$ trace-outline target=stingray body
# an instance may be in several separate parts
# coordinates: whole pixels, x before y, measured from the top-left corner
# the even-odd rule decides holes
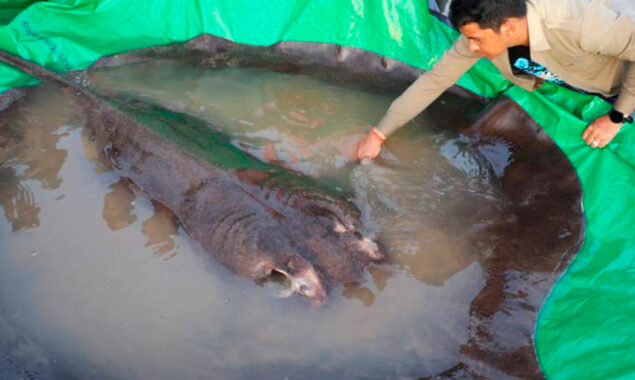
[[[291,290],[317,302],[324,301],[330,288],[337,284],[359,282],[367,265],[382,258],[377,246],[359,232],[359,211],[339,193],[325,187],[305,176],[263,163],[234,147],[228,138],[211,125],[193,117],[173,112],[138,101],[97,94],[71,79],[1,51],[1,60],[41,79],[56,83],[71,90],[79,107],[86,115],[86,124],[105,161],[144,190],[150,198],[162,203],[173,212],[190,236],[199,242],[206,251],[237,274],[257,280],[265,280],[275,271],[289,278]]]
[[[269,167],[237,151],[200,121],[118,98],[107,98],[105,104],[117,110],[99,109],[104,103],[89,92],[78,97],[91,111],[94,135],[113,163],[156,197],[175,211],[190,233],[210,249],[226,248],[213,254],[240,273],[257,279],[275,266],[293,276],[297,272],[295,258],[326,285],[358,278],[365,264],[372,261],[377,251],[355,236],[356,210],[349,204],[303,177]],[[581,206],[582,189],[574,168],[549,136],[515,103],[504,97],[486,104],[459,87],[453,87],[427,108],[424,116],[435,133],[453,131],[466,138],[461,141],[485,158],[492,169],[478,174],[492,180],[502,200],[499,217],[481,211],[481,203],[455,210],[480,221],[472,228],[459,231],[471,245],[482,252],[477,263],[483,270],[484,285],[470,302],[467,324],[452,326],[466,339],[456,353],[445,358],[443,362],[458,364],[422,378],[439,379],[458,379],[544,378],[535,354],[534,337],[537,315],[552,287],[581,246],[584,235],[584,219]],[[187,42],[147,48],[100,58],[92,68],[111,67],[146,61],[166,60],[208,69],[225,67],[260,68],[286,73],[314,76],[328,82],[397,95],[421,74],[421,70],[362,49],[310,42],[283,42],[268,46],[249,46],[209,35],[202,35]],[[182,162],[169,155],[185,153],[159,138],[166,135],[172,144],[178,140],[197,154],[182,157]],[[379,269],[372,274],[380,291],[387,286],[392,271]],[[453,276],[464,267],[464,261],[440,273]],[[388,146],[412,135],[397,133],[388,140]],[[313,277],[295,275],[297,289]],[[321,247],[335,246],[340,255],[330,255]],[[191,134],[191,128],[206,129],[209,136]],[[132,117],[145,128],[125,127]],[[334,232],[343,231],[346,237],[332,242]],[[417,277],[417,272],[405,266],[398,269]],[[213,190],[212,183],[232,190]],[[0,110],[8,95],[6,91],[0,99]],[[430,304],[422,304],[416,307],[435,307]],[[281,252],[291,246],[291,253]]]

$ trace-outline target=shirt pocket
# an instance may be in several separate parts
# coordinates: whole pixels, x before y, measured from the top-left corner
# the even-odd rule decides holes
[[[581,51],[572,52],[572,51],[565,52],[561,52],[556,56],[554,58],[562,67],[568,71],[578,73],[587,73],[591,75],[599,73],[607,65],[610,58]]]

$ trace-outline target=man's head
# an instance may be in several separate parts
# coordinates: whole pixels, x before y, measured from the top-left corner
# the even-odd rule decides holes
[[[525,0],[453,0],[450,6],[450,20],[470,42],[470,49],[491,60],[505,51],[509,47],[525,42],[526,32],[526,18],[527,8]]]

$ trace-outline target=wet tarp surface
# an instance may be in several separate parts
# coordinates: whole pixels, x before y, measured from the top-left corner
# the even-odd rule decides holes
[[[107,1],[85,0],[42,2],[22,1],[0,1],[0,47],[59,71],[85,68],[102,56],[143,47],[187,40],[204,33],[254,45],[268,45],[281,41],[325,42],[366,49],[425,69],[431,67],[458,34],[431,16],[425,4],[419,1],[398,2],[361,0],[346,1],[276,0],[262,3],[245,0],[187,1],[119,0]],[[491,97],[501,92],[518,102],[544,129],[567,155],[578,172],[584,190],[584,206],[587,228],[584,246],[567,272],[560,280],[540,313],[536,335],[536,346],[540,362],[548,378],[629,378],[633,371],[635,339],[632,312],[635,308],[633,293],[635,252],[633,201],[635,192],[634,145],[635,133],[628,125],[604,150],[591,150],[580,137],[588,122],[610,110],[610,106],[599,99],[547,84],[537,92],[529,93],[504,81],[490,63],[482,61],[458,83],[480,95]],[[3,65],[0,75],[2,90],[37,82]]]

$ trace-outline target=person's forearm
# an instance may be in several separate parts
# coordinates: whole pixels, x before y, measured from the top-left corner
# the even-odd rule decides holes
[[[436,64],[427,72],[422,75],[400,96],[393,102],[386,113],[377,126],[378,130],[387,137],[420,113],[442,93],[453,84],[479,59],[478,55],[469,50],[467,39],[461,36]]]
[[[430,73],[425,73],[416,81],[400,96],[393,102],[384,116],[378,124],[376,128],[385,136],[389,136],[420,113],[444,91],[451,85],[451,83],[446,87],[433,86],[430,82],[427,77]]]
[[[635,111],[635,24],[625,14],[620,14],[602,2],[593,2],[584,17],[580,40],[580,46],[584,51],[597,55],[617,58],[626,63],[622,88],[614,107],[617,111],[627,115]]]
[[[635,109],[635,63],[629,62],[627,65],[626,69],[624,82],[623,82],[621,91],[614,105],[614,109],[626,115],[632,114]]]

